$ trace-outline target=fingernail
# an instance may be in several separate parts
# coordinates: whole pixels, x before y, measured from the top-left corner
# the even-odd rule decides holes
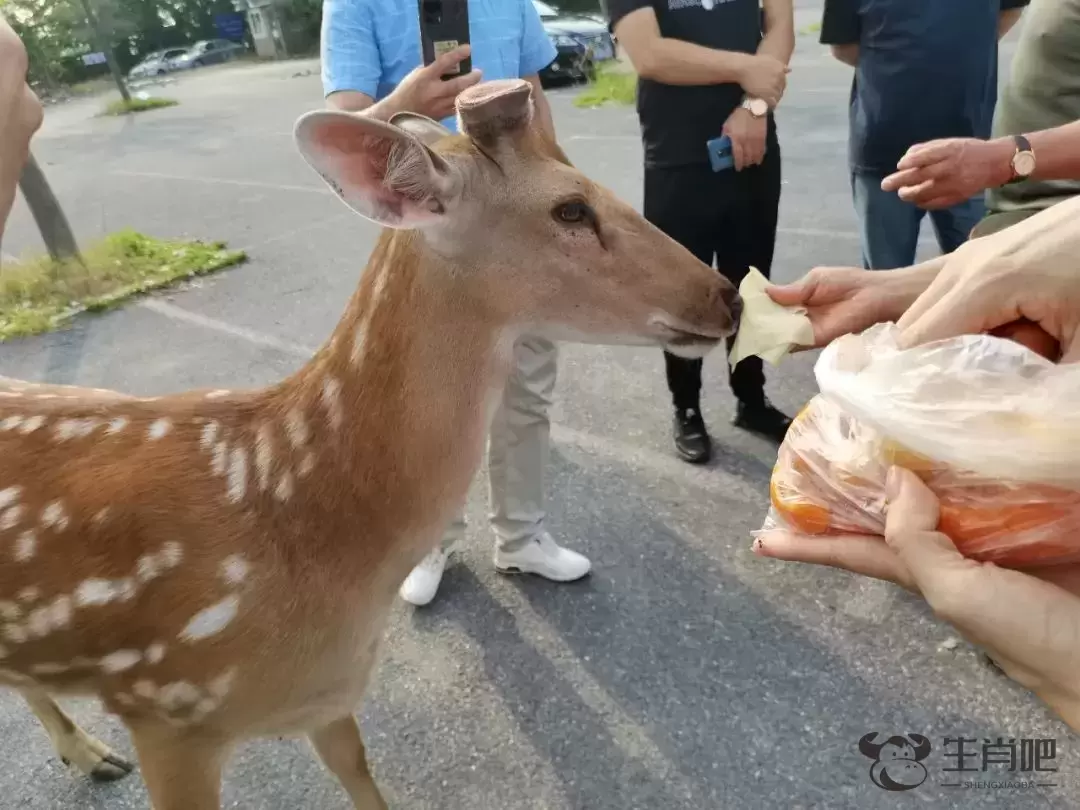
[[[764,549],[764,544],[763,539],[759,536],[754,539],[752,545],[752,550],[756,553],[761,553]]]
[[[898,497],[902,481],[899,470],[895,467],[890,467],[887,474],[885,492],[887,501],[893,501]]]

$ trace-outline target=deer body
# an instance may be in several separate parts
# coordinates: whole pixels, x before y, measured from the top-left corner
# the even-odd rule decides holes
[[[391,226],[383,233],[341,322],[311,362],[277,385],[254,391],[200,391],[158,398],[0,380],[0,683],[22,690],[61,753],[84,770],[105,777],[121,775],[130,766],[72,724],[47,694],[98,696],[131,730],[155,810],[217,809],[219,773],[231,746],[253,736],[305,733],[360,809],[385,808],[369,774],[353,711],[367,687],[387,615],[401,581],[434,544],[464,498],[480,460],[492,405],[503,386],[514,340],[523,329],[552,324],[590,335],[629,335],[713,345],[733,329],[730,284],[615,202],[608,231],[538,242],[550,267],[573,266],[578,242],[641,254],[633,261],[667,261],[666,282],[643,271],[624,292],[603,268],[609,257],[597,254],[574,277],[525,280],[521,266],[538,260],[518,244],[505,248],[461,239],[462,222],[474,200],[464,193],[490,183],[508,209],[485,214],[486,230],[497,232],[514,213],[511,198],[486,160],[506,174],[515,158],[596,195],[576,174],[543,151],[530,127],[528,85],[510,83],[462,97],[462,116],[473,137],[444,140],[433,123],[410,117],[399,128],[342,114],[317,114],[298,136],[312,165],[361,213]],[[449,160],[474,169],[472,175],[452,175]]]

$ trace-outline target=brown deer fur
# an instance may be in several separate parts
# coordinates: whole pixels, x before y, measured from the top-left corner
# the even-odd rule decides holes
[[[360,809],[385,808],[369,773],[353,711],[363,697],[385,620],[400,582],[432,546],[463,499],[480,460],[491,402],[503,384],[511,346],[521,331],[558,328],[593,340],[659,343],[699,356],[733,331],[734,290],[721,277],[567,164],[559,149],[534,132],[527,83],[486,84],[460,101],[463,136],[448,136],[415,115],[396,126],[342,113],[309,113],[296,127],[301,152],[357,211],[386,225],[339,326],[307,365],[275,386],[253,391],[197,391],[155,399],[103,391],[0,380],[0,682],[23,692],[62,756],[88,773],[107,778],[126,773],[127,763],[70,721],[48,695],[97,696],[129,727],[155,810],[213,810],[219,806],[220,769],[233,745],[254,736],[304,733]],[[471,111],[483,133],[482,146],[468,137]]]

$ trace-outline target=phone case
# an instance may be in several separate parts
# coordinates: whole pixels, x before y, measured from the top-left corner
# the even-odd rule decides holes
[[[734,165],[734,160],[729,137],[725,135],[719,138],[713,139],[707,142],[707,147],[711,165],[713,172],[719,172],[732,168]]]
[[[420,27],[424,65],[430,65],[440,55],[470,42],[468,0],[418,0]],[[456,70],[441,77],[445,80],[469,73],[472,69],[471,58],[467,58],[458,65]]]

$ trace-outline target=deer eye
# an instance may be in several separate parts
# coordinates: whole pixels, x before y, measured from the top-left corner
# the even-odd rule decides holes
[[[553,211],[553,215],[556,220],[563,223],[572,224],[577,224],[585,222],[591,222],[595,220],[595,215],[589,205],[580,201],[572,201],[558,204]]]

